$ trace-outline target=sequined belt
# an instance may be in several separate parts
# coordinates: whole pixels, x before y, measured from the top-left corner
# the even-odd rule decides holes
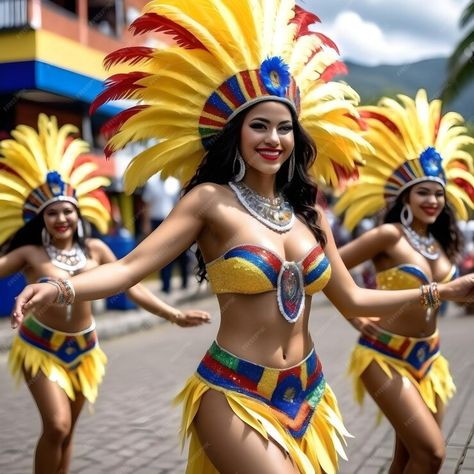
[[[418,338],[398,335],[383,330],[379,330],[377,336],[362,335],[358,341],[360,345],[371,349],[389,357],[396,359],[404,364],[416,380],[419,381],[424,378],[429,371],[434,361],[439,354],[440,343],[438,330],[431,336],[424,338]]]
[[[97,344],[97,338],[94,322],[90,327],[83,331],[72,333],[62,332],[49,327],[43,324],[34,317],[31,316],[24,320],[18,332],[19,337],[32,346],[38,349],[49,353],[69,369],[73,369],[79,365],[81,357],[93,349]]]
[[[303,436],[311,420],[313,414],[323,395],[326,384],[320,361],[314,350],[300,363],[296,366],[286,369],[269,368],[241,359],[225,350],[214,342],[199,365],[196,373],[206,382],[217,387],[237,392],[265,403],[274,413],[280,421],[294,438],[299,438]]]

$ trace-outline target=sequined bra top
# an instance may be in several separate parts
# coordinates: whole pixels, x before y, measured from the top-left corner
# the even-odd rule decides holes
[[[288,262],[283,260],[271,250],[261,246],[247,244],[234,247],[230,249],[223,255],[207,264],[207,273],[212,288],[215,293],[257,294],[271,291],[276,289],[279,308],[283,316],[290,322],[296,321],[300,315],[304,306],[304,295],[311,295],[323,289],[330,278],[331,268],[321,246],[317,244],[300,260],[296,262]]]
[[[430,282],[428,277],[421,268],[416,265],[408,264],[401,264],[379,272],[376,275],[377,288],[385,290],[394,290],[418,288],[420,285],[429,284]],[[446,282],[450,281],[458,276],[458,269],[454,264],[451,269],[441,282]]]

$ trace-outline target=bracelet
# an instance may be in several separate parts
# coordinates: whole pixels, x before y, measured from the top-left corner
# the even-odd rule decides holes
[[[62,294],[64,302],[60,304],[67,305],[71,305],[74,303],[75,297],[75,291],[73,286],[70,280],[66,279],[61,279],[57,280],[62,290]]]
[[[52,285],[57,288],[58,292],[53,302],[53,303],[61,306],[65,306],[72,305],[74,301],[75,297],[75,292],[72,283],[67,279],[55,279],[47,277],[44,277],[38,280],[41,283],[47,283]]]
[[[429,309],[437,309],[440,305],[440,300],[438,287],[436,282],[432,282],[428,285],[424,285],[420,286],[420,293],[421,291],[420,299],[420,303],[424,308]]]

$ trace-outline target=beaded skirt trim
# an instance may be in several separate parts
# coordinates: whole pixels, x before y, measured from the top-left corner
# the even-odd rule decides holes
[[[212,385],[235,391],[258,400],[268,405],[294,438],[300,438],[305,432],[325,389],[326,383],[322,370],[321,363],[314,350],[297,366],[284,370],[265,367],[239,358],[221,348],[214,342],[197,369],[197,374],[204,380]]]
[[[338,457],[348,460],[344,451],[345,437],[352,437],[344,427],[334,394],[324,380],[319,360],[314,350],[298,365],[287,369],[268,368],[240,358],[228,352],[214,343],[205,356],[194,375],[190,377],[185,387],[174,401],[183,405],[183,414],[181,430],[182,445],[190,437],[189,453],[186,474],[218,474],[209,458],[194,429],[193,421],[199,409],[201,397],[210,389],[223,393],[230,408],[238,418],[253,429],[265,439],[271,439],[290,455],[300,472],[307,474],[335,474],[338,470]]]
[[[424,338],[417,338],[398,335],[380,330],[376,336],[361,335],[359,339],[358,344],[395,359],[406,365],[407,370],[409,370],[413,377],[418,381],[425,377],[431,368],[434,361],[439,355],[440,349],[440,342],[438,330],[431,336]]]
[[[105,371],[106,357],[98,344],[94,323],[86,330],[75,333],[69,333],[58,331],[43,324],[31,315],[24,320],[13,342],[9,357],[10,370],[19,383],[24,377],[24,369],[34,378],[40,370],[49,380],[58,384],[66,393],[70,399],[75,400],[75,392],[81,392],[92,404],[95,400],[98,392],[98,386],[101,382]]]
[[[354,389],[356,400],[362,404],[366,390],[360,378],[362,374],[372,362],[376,362],[389,378],[393,377],[393,371],[410,380],[420,393],[423,399],[432,412],[437,413],[436,402],[437,396],[445,405],[455,392],[455,386],[450,373],[447,360],[440,354],[440,344],[438,331],[426,338],[418,338],[403,336],[380,330],[378,337],[361,336],[351,355],[349,371],[353,378]]]

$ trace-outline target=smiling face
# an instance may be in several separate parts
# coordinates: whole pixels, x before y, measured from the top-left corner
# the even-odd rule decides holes
[[[425,181],[411,187],[409,194],[408,201],[412,210],[413,214],[414,223],[425,225],[433,224],[441,213],[445,205],[445,192],[443,186],[437,182]]]
[[[72,243],[77,228],[79,216],[76,208],[71,202],[61,201],[48,205],[43,213],[44,224],[46,229],[50,235],[53,243],[55,242],[64,244],[69,241]]]
[[[281,103],[273,101],[265,101],[253,107],[247,114],[243,122],[242,126],[239,150],[246,165],[247,173],[260,173],[268,175],[275,175],[283,164],[287,160],[294,148],[294,140],[292,116],[287,106]]]

